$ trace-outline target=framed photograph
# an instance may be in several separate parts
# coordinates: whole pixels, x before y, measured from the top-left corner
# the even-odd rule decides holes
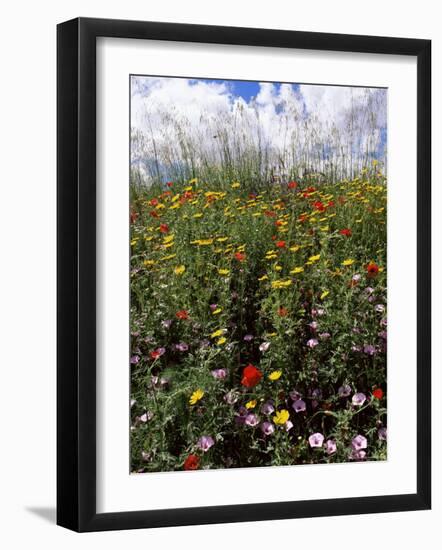
[[[430,234],[431,44],[429,40],[81,18],[58,25],[58,424],[57,523],[76,532],[430,509],[431,504],[430,389]]]

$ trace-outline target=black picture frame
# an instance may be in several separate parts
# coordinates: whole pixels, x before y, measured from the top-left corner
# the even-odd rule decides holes
[[[431,263],[431,40],[347,35],[166,23],[79,18],[57,25],[58,58],[57,63],[57,179],[58,183],[57,344],[57,524],[79,532],[232,522],[419,510],[429,509],[431,505],[431,383],[430,379],[431,343],[430,311]],[[110,513],[96,513],[96,251],[96,37],[108,37],[271,47],[413,56],[417,59],[417,313],[417,493],[367,497],[233,505]]]

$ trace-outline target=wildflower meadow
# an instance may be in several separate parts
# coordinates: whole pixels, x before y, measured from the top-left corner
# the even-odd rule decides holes
[[[280,89],[273,92],[274,124],[281,123],[281,115],[293,121],[293,128],[283,145],[271,136],[258,100],[226,89],[229,117],[206,116],[204,137],[197,146],[194,126],[171,107],[169,115],[176,131],[167,136],[156,111],[133,131],[130,200],[131,472],[145,472],[255,467],[380,460],[387,458],[387,263],[386,236],[387,188],[386,159],[381,155],[382,135],[377,121],[364,114],[374,107],[365,94],[358,105],[352,136],[346,121],[327,128],[312,115],[312,123],[321,125],[321,156],[316,156],[317,146],[300,135],[309,131],[307,108],[291,111]],[[236,121],[240,129],[222,140],[222,124],[228,127],[240,106],[244,110],[252,105],[263,119],[259,124],[264,139],[256,140],[256,131],[247,146],[233,138],[252,131],[247,124]],[[293,102],[302,100],[300,89],[292,88]],[[340,140],[341,148],[328,140],[327,135]],[[153,88],[142,88],[146,100],[158,81]],[[192,100],[190,108],[198,110],[198,99]],[[372,129],[364,126],[369,119]]]

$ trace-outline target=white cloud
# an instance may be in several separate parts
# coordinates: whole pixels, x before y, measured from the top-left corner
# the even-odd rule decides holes
[[[144,148],[146,157],[158,156],[161,164],[181,165],[189,160],[185,156],[192,157],[194,162],[222,163],[226,147],[235,162],[259,149],[268,155],[268,162],[293,162],[311,157],[313,150],[317,151],[318,146],[336,156],[339,142],[339,155],[344,143],[356,155],[370,147],[373,155],[381,145],[379,129],[386,126],[386,93],[375,89],[332,86],[301,85],[297,87],[287,84],[260,83],[258,95],[248,102],[233,93],[232,83],[176,78],[132,77],[132,107],[131,120],[132,128],[141,131],[145,135]],[[369,106],[372,118],[367,116]],[[155,141],[155,152],[151,149]]]

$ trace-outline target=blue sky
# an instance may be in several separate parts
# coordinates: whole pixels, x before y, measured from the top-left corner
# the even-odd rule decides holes
[[[221,85],[223,84],[228,86],[231,91],[233,95],[242,97],[247,103],[253,98],[257,96],[260,90],[260,82],[252,81],[235,80],[209,79],[195,79],[194,83],[195,82],[201,81],[209,83],[213,83]],[[298,91],[300,87],[299,84],[292,84],[294,91]],[[279,83],[273,83],[277,91],[279,91],[281,84]]]

